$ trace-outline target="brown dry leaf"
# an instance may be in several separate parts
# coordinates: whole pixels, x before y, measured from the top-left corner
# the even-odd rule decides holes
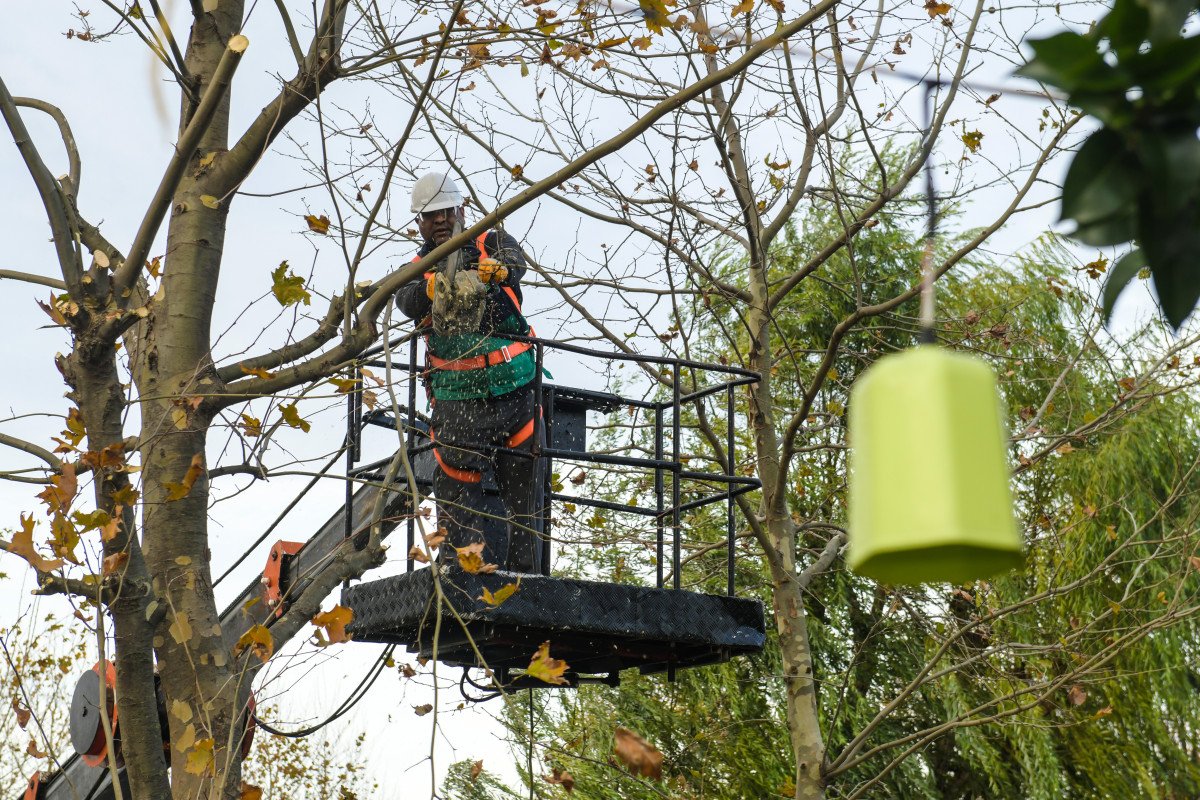
[[[408,554],[409,559],[422,563],[429,563],[430,560],[423,550],[418,545],[414,545],[410,550]]]
[[[1080,706],[1087,700],[1087,694],[1081,686],[1077,684],[1072,686],[1068,692],[1068,700],[1075,706]]]
[[[498,607],[516,592],[520,587],[520,579],[515,583],[506,585],[497,590],[494,594],[485,587],[481,588],[483,593],[479,599],[486,603],[492,607]]]
[[[261,787],[242,781],[240,784],[240,796],[239,800],[261,800],[263,793]]]
[[[418,716],[424,716],[429,713],[433,710],[432,704],[424,704],[422,705],[414,706],[414,713]]]
[[[405,663],[401,669],[401,673],[403,677],[408,678],[414,677],[418,673],[409,664]]]
[[[345,633],[345,626],[353,620],[353,610],[336,604],[331,610],[317,614],[311,621],[315,625],[325,629],[328,634],[330,644],[347,642],[351,637]]]
[[[316,233],[323,234],[327,234],[330,226],[330,220],[325,214],[318,217],[313,215],[306,215],[304,218],[310,230]]]
[[[64,460],[60,462],[60,474],[50,477],[51,485],[36,495],[40,499],[45,503],[50,511],[63,510],[67,509],[78,492],[78,484],[74,465]]]
[[[572,794],[575,783],[573,776],[565,770],[555,767],[552,772],[552,775],[548,776],[543,775],[542,779],[546,782],[553,785],[562,785],[568,794]]]
[[[935,0],[927,0],[924,6],[928,13],[931,20],[938,15],[946,16],[952,7],[947,3],[940,3]]]
[[[571,483],[575,485],[581,485],[585,482],[587,475],[586,471],[581,470],[570,478]]]
[[[483,759],[471,763],[469,778],[472,782],[481,774],[483,766]]]
[[[447,537],[449,532],[445,527],[439,527],[437,530],[430,534],[424,536],[425,543],[432,549],[437,549],[443,544]]]
[[[661,779],[663,754],[637,733],[619,727],[614,730],[614,752],[617,758],[631,773],[657,781]]]
[[[61,567],[64,563],[63,559],[44,559],[36,550],[33,544],[32,535],[35,521],[31,518],[26,518],[23,513],[20,517],[21,528],[14,533],[12,543],[8,546],[8,551],[24,559],[40,572],[48,572]]]
[[[39,749],[35,740],[31,739],[26,749],[26,753],[38,759],[46,757],[47,753],[42,751]]]
[[[564,661],[552,658],[549,654],[550,641],[548,640],[541,645],[532,658],[526,674],[550,684],[561,685],[569,684],[563,674],[569,665]]]
[[[511,172],[512,179],[515,181],[520,179],[523,174],[523,165],[517,164],[512,167]]]
[[[129,559],[129,553],[125,552],[121,552],[103,558],[101,575],[106,577],[114,574],[123,568]]]
[[[210,774],[214,765],[213,748],[215,741],[212,737],[196,741],[194,748],[188,752],[185,769],[189,774],[202,775]]]
[[[17,698],[12,699],[12,706],[16,714],[19,727],[24,729],[28,723],[31,717],[31,711],[23,706]]]
[[[181,499],[189,494],[196,481],[203,473],[203,452],[194,454],[191,460],[190,465],[182,480],[178,483],[172,482],[163,482],[163,486],[168,489],[169,493],[167,498],[168,502]]]
[[[274,643],[269,629],[261,625],[254,625],[241,636],[234,647],[234,654],[240,656],[242,652],[248,649],[264,663],[270,659],[273,653]]]
[[[473,574],[483,574],[495,572],[499,565],[486,563],[483,561],[482,554],[484,543],[480,542],[456,549],[459,564],[465,572]]]
[[[64,326],[68,323],[62,313],[58,310],[55,296],[51,293],[51,303],[48,305],[40,300],[36,301],[46,314],[49,315],[54,322],[60,325]]]
[[[256,438],[261,436],[262,432],[262,423],[260,419],[253,417],[246,413],[242,413],[239,421],[237,424],[242,430],[244,434],[247,438]]]
[[[733,8],[731,16],[736,16],[743,13],[748,14],[752,11],[754,5],[753,0],[743,0],[737,3]]]

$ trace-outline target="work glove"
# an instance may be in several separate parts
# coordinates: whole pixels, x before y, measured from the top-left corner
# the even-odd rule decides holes
[[[485,284],[498,285],[503,283],[508,278],[508,272],[507,268],[498,262],[491,258],[481,258],[478,264],[478,275],[481,282]]]
[[[436,273],[430,273],[427,279],[426,292],[429,299],[433,301],[435,293],[435,283]]]

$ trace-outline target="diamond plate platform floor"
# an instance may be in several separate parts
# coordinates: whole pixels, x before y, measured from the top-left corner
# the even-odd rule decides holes
[[[453,666],[481,667],[476,649],[494,671],[524,670],[542,641],[550,641],[550,656],[567,661],[571,673],[582,675],[612,674],[635,666],[645,673],[723,662],[736,655],[761,652],[765,637],[763,604],[758,600],[549,576],[509,573],[469,574],[456,567],[442,570],[442,589],[447,602],[453,605],[467,629],[445,607],[435,651],[436,602],[431,568],[427,568],[393,577],[354,585],[343,590],[341,604],[352,609],[355,617],[346,630],[358,641],[398,644],[419,655]],[[495,608],[482,600],[484,587],[493,594],[520,579],[520,589]]]

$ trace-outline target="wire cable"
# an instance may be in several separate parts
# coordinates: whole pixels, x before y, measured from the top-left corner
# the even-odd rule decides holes
[[[257,715],[252,712],[251,716],[255,724],[271,734],[288,738],[302,738],[319,730],[338,719],[346,713],[363,698],[382,672],[395,649],[396,645],[388,645],[375,663],[346,700],[326,719],[315,725],[295,731],[284,731],[276,728],[260,719]]]

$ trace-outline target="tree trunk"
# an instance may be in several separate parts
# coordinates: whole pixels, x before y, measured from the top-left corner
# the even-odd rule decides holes
[[[152,639],[168,708],[172,784],[175,797],[199,798],[236,797],[240,767],[237,746],[231,746],[239,728],[238,680],[219,625],[209,562],[207,515],[209,495],[204,456],[207,430],[212,414],[203,401],[217,386],[210,350],[210,325],[224,245],[229,198],[222,198],[215,210],[202,202],[209,170],[199,164],[202,157],[227,151],[229,100],[227,93],[195,153],[185,153],[190,165],[173,198],[161,287],[140,353],[136,376],[142,404],[142,458],[144,471],[143,528],[147,564],[155,579],[155,593],[168,608]],[[202,95],[243,13],[242,2],[222,2],[218,10],[194,22],[185,61]],[[185,128],[194,108],[185,101],[180,128]],[[190,469],[194,480],[184,496]],[[212,760],[204,755],[211,746]]]

